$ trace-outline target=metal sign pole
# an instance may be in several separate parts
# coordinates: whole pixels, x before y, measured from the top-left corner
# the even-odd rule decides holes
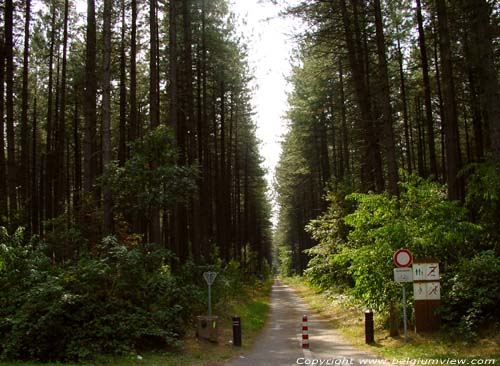
[[[403,284],[402,292],[403,302],[403,309],[404,327],[404,341],[407,342],[408,338],[407,321],[406,302],[406,290],[404,282]]]
[[[211,299],[211,284],[208,284],[208,315],[211,316],[212,316]]]
[[[217,275],[217,272],[208,271],[203,273],[203,276],[208,286],[208,315],[211,316],[212,316],[211,298],[211,286],[213,283]]]

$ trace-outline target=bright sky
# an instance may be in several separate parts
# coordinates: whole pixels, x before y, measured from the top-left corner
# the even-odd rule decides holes
[[[279,159],[281,150],[280,143],[281,137],[285,132],[284,114],[287,108],[287,92],[290,88],[286,79],[291,72],[290,57],[295,44],[291,37],[292,33],[296,35],[301,26],[300,22],[295,19],[279,17],[279,13],[283,6],[273,4],[268,0],[232,0],[232,10],[242,19],[246,19],[246,24],[240,20],[239,31],[244,34],[249,46],[249,59],[250,65],[254,71],[255,81],[257,87],[253,97],[253,103],[256,114],[254,118],[258,128],[257,132],[258,138],[262,141],[261,154],[265,160],[264,164],[268,171],[266,176],[271,191],[275,168]],[[297,3],[298,1],[287,0],[288,3]],[[273,207],[276,208],[275,201]]]

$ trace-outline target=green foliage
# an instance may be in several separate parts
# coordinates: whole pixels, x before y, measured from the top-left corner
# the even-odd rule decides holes
[[[490,250],[480,252],[471,258],[465,258],[461,260],[446,272],[443,277],[443,301],[444,305],[442,311],[443,318],[453,325],[458,325],[463,335],[469,338],[473,338],[478,326],[486,323],[500,319],[500,311],[498,307],[500,299],[500,258],[491,250]]]
[[[500,250],[500,227],[498,224],[500,221],[500,164],[492,161],[486,161],[488,162],[471,164],[464,170],[463,174],[467,176],[468,184],[468,188],[466,198],[466,205],[476,217],[485,227],[488,234],[486,238],[487,244],[494,247],[499,254]]]
[[[292,263],[292,251],[288,248],[285,246],[282,246],[278,247],[279,274],[284,277],[288,277],[293,275],[292,270],[293,272]]]
[[[173,137],[165,126],[159,126],[151,131],[142,139],[137,140],[132,147],[132,156],[123,166],[119,166],[116,162],[112,163],[108,170],[107,175],[102,178],[101,184],[111,187],[116,211],[126,214],[149,215],[152,207],[166,209],[173,204],[185,201],[196,189],[197,168],[192,166],[183,166],[177,164],[178,157],[176,149],[172,146]]]
[[[304,273],[310,281],[323,290],[331,289],[332,284],[338,288],[352,287],[353,283],[352,278],[348,273],[348,269],[351,264],[351,260],[345,256],[339,255],[345,245],[348,232],[348,228],[343,219],[348,213],[352,212],[352,205],[344,199],[345,194],[345,190],[341,189],[328,192],[327,199],[329,205],[326,211],[321,218],[310,222],[306,229],[319,244],[306,251],[311,257],[308,268]]]
[[[388,310],[389,301],[399,296],[399,286],[393,282],[393,253],[400,248],[410,249],[417,260],[432,259],[440,262],[445,273],[453,264],[475,252],[481,233],[481,227],[467,221],[467,211],[456,202],[448,201],[443,187],[436,183],[412,176],[407,183],[402,184],[400,199],[382,194],[350,194],[345,198],[357,207],[352,213],[345,216],[343,212],[338,212],[338,204],[333,204],[327,214],[309,226],[309,230],[319,242],[318,246],[308,252],[313,256],[308,272],[313,281],[325,288],[330,278],[330,286],[334,286],[341,276],[349,276],[354,283],[352,291],[355,296],[374,309],[384,312]],[[345,235],[345,225],[348,225],[349,233]],[[317,274],[327,273],[330,277],[323,277]]]
[[[50,257],[46,255],[43,246],[36,248],[29,244],[23,244],[19,230],[11,237],[2,232],[0,260],[3,265],[0,274],[0,357],[7,359],[32,359],[41,361],[91,358],[101,353],[121,354],[165,345],[176,346],[189,318],[203,307],[203,292],[199,278],[193,281],[193,268],[187,266],[174,275],[168,264],[174,260],[169,252],[151,245],[144,245],[130,248],[118,243],[114,237],[105,238],[100,245],[104,254],[99,258],[81,258],[75,262],[62,265],[53,265]]]

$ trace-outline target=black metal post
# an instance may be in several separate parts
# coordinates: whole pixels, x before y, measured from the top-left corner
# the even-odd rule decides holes
[[[236,346],[241,347],[242,343],[241,334],[241,320],[239,316],[234,316],[232,317],[233,329],[233,345]]]
[[[370,344],[374,343],[374,328],[373,313],[371,310],[367,310],[366,312],[365,310],[365,343]]]

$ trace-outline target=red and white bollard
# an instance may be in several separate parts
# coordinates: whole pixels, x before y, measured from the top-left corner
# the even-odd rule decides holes
[[[307,315],[303,315],[302,320],[302,348],[305,349],[309,349],[309,344],[308,325],[308,320]]]

